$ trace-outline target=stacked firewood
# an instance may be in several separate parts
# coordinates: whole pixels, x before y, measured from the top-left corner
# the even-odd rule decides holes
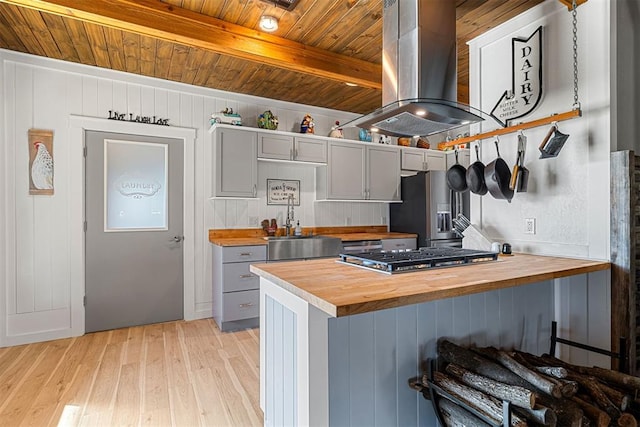
[[[452,400],[440,396],[437,404],[440,415],[447,426],[476,426],[503,425],[503,402],[508,401],[511,409],[511,426],[556,426],[560,427],[601,426],[637,427],[640,414],[640,399],[637,395],[640,388],[640,378],[597,367],[583,367],[566,363],[548,355],[539,356],[517,351],[502,351],[491,347],[466,349],[444,339],[438,342],[438,354],[444,368],[433,373],[431,378],[427,373],[420,381],[412,383],[415,388],[424,391],[433,383],[443,396],[452,396]],[[473,415],[474,411],[482,415],[490,424]],[[465,406],[473,410],[468,411]]]

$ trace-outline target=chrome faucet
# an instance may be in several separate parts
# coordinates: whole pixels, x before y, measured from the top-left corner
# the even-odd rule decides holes
[[[286,232],[285,233],[286,236],[294,235],[292,231],[294,218],[294,205],[293,194],[289,194],[287,200],[287,211],[285,227]]]

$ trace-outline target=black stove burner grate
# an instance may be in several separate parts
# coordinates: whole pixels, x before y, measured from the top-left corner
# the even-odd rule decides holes
[[[456,248],[446,248],[428,247],[415,250],[399,251],[378,251],[355,254],[340,254],[341,261],[345,263],[359,266],[388,273],[395,273],[413,271],[425,269],[456,266],[497,260],[498,254],[493,252]]]

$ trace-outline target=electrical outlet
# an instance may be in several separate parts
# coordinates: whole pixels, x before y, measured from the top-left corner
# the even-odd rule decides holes
[[[248,221],[250,225],[257,226],[259,226],[259,220],[257,216],[250,216]]]
[[[351,217],[345,217],[345,225],[351,225]]]
[[[386,225],[387,223],[387,217],[385,216],[381,216],[381,223],[382,225]]]
[[[525,234],[535,234],[536,232],[536,225],[535,218],[526,218],[525,221]]]

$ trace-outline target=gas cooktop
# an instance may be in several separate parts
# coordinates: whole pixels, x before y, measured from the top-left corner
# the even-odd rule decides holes
[[[494,261],[498,259],[498,254],[494,252],[457,248],[440,247],[427,247],[414,250],[375,251],[356,254],[340,254],[340,261],[344,263],[386,273],[396,273],[418,271],[426,269],[459,266],[483,262]]]

